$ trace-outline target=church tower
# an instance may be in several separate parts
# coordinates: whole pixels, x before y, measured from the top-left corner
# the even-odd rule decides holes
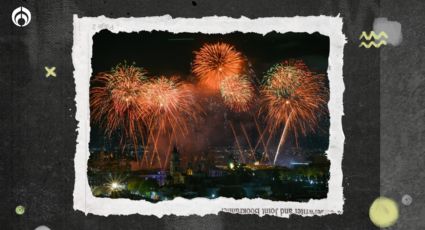
[[[171,176],[175,176],[176,173],[180,173],[180,155],[176,147],[174,147],[171,158],[170,163],[170,174]]]

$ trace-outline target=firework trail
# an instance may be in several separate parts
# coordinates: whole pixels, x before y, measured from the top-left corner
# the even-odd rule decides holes
[[[225,105],[233,111],[238,112],[244,112],[248,111],[252,103],[254,96],[254,88],[252,84],[249,80],[247,76],[243,75],[239,76],[240,75],[234,75],[223,78],[220,84],[220,92],[223,99]]]
[[[245,163],[245,158],[243,154],[243,152],[238,139],[236,133],[236,132],[232,123],[233,122],[230,122],[230,126],[233,134],[235,138],[236,143],[239,150],[240,158],[240,160],[243,162],[241,163]]]
[[[170,138],[175,138],[175,134],[178,133],[183,136],[187,134],[189,130],[188,124],[191,122],[197,122],[199,117],[203,112],[194,95],[192,86],[190,84],[181,82],[178,77],[174,76],[169,78],[161,76],[146,83],[144,87],[144,97],[141,98],[145,101],[141,104],[145,104],[149,112],[147,125],[151,132],[156,132],[157,138],[161,135],[168,134]],[[154,149],[157,149],[157,140],[154,141]]]
[[[206,44],[202,46],[200,50],[194,52],[195,56],[192,68],[192,71],[195,75],[200,81],[200,83],[208,88],[215,90],[219,90],[221,81],[226,77],[234,75],[239,75],[243,73],[246,66],[246,62],[241,53],[235,50],[233,46],[228,44],[219,42],[219,43],[210,44]]]
[[[200,106],[197,102],[192,89],[191,85],[179,81],[177,76],[169,78],[162,76],[152,80],[145,84],[145,97],[142,97],[146,100],[143,104],[147,105],[149,112],[150,128],[154,127],[164,133],[170,132],[173,133],[178,132],[184,135],[188,133],[188,120],[197,121],[199,116],[203,112]]]
[[[253,159],[253,161],[257,160],[255,158],[255,149],[253,149],[250,139],[243,123],[241,121],[240,126],[241,128],[250,149],[250,152],[249,157]]]
[[[158,148],[158,142],[161,132],[159,131],[158,130],[156,138],[154,139],[153,146],[153,150],[149,166],[152,167],[155,156],[156,156],[156,158],[158,162],[160,168],[162,168],[162,164]]]
[[[260,125],[258,123],[256,118],[254,116],[254,120],[257,132],[259,135],[259,139],[257,142],[256,146],[254,147],[254,151],[256,150],[260,143],[262,144],[263,148],[263,152],[264,152],[260,160],[260,161],[264,159],[266,162],[266,160],[270,160],[269,158],[268,151],[267,147],[268,149],[269,138],[267,142],[264,141],[264,136],[267,130],[267,125],[266,127],[263,131],[260,129]]]
[[[302,61],[298,60],[285,61],[274,66],[268,71],[265,77],[265,81],[261,91],[263,98],[260,113],[265,112],[268,121],[270,125],[270,133],[272,133],[277,129],[284,126],[274,160],[275,165],[280,149],[291,131],[297,139],[300,134],[305,136],[308,132],[314,132],[319,122],[319,117],[325,110],[326,103],[328,99],[328,91],[323,80],[323,75],[319,75],[312,73]]]
[[[143,95],[143,88],[146,73],[143,69],[131,65],[119,64],[109,72],[102,72],[96,75],[92,81],[93,86],[90,90],[90,99],[91,119],[105,129],[105,134],[111,137],[112,132],[120,129],[123,133],[121,140],[121,145],[125,146],[125,140],[130,139],[137,150],[138,136],[143,134],[143,122],[147,112],[146,107],[140,103],[140,99]],[[137,158],[137,153],[135,153]]]
[[[224,103],[224,105],[234,112],[238,113],[241,112],[246,112],[250,109],[253,104],[255,94],[254,93],[254,88],[252,83],[246,75],[232,75],[228,76],[221,80],[220,87],[220,93]],[[252,147],[251,142],[245,128],[244,124],[240,123],[241,129],[248,144],[250,149],[250,154],[254,155],[255,150]],[[238,137],[236,136],[236,132],[232,126],[233,135],[238,144]]]

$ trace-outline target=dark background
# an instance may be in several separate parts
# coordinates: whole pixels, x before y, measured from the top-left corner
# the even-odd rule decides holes
[[[425,5],[421,0],[391,1],[381,1],[271,0],[267,1],[225,0],[171,1],[167,0],[121,1],[102,0],[80,1],[65,1],[30,0],[26,1],[4,0],[0,12],[0,59],[0,117],[1,121],[0,178],[0,229],[33,229],[40,225],[46,225],[53,229],[281,229],[375,229],[369,220],[368,210],[373,200],[381,194],[395,199],[400,205],[400,220],[392,229],[424,229],[423,189],[424,173],[419,171],[423,165],[424,121],[423,111],[425,82],[422,76],[425,70],[423,53],[425,48],[423,10]],[[104,15],[109,17],[150,16],[169,14],[174,17],[198,17],[215,15],[236,17],[245,16],[251,18],[273,16],[342,15],[344,23],[343,31],[348,39],[344,49],[344,66],[343,70],[345,86],[343,127],[345,135],[344,157],[342,163],[345,204],[343,215],[330,215],[323,217],[307,217],[293,216],[289,219],[227,214],[183,217],[167,216],[162,218],[136,215],[102,217],[73,210],[74,162],[77,123],[75,119],[75,88],[71,55],[73,36],[72,15],[93,16]],[[398,47],[387,46],[376,49],[358,48],[361,31],[370,31],[375,17],[385,17],[401,22],[404,42]],[[27,27],[18,28],[10,20],[11,12],[21,4],[32,12],[32,21]],[[57,78],[45,78],[44,66],[56,66]],[[411,194],[414,202],[409,206],[403,206],[400,202],[401,195]],[[24,216],[15,215],[14,209],[19,203],[27,207]]]
[[[328,64],[329,46],[329,38],[318,33],[309,34],[307,33],[289,33],[283,34],[272,32],[264,35],[253,33],[246,33],[236,32],[228,34],[179,33],[177,34],[159,31],[132,33],[120,33],[116,34],[106,30],[102,30],[94,35],[93,40],[93,47],[92,66],[93,74],[103,71],[108,71],[113,67],[124,60],[130,63],[134,62],[138,66],[144,67],[148,72],[148,76],[167,75],[171,75],[176,74],[181,75],[185,80],[191,73],[191,63],[194,57],[194,51],[199,51],[203,44],[207,43],[224,42],[233,45],[237,51],[241,52],[249,61],[258,78],[261,78],[271,66],[283,60],[292,58],[304,60],[311,70],[320,73],[326,73]]]

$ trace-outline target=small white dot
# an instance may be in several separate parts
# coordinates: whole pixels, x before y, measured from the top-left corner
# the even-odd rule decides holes
[[[37,228],[34,229],[37,230],[50,230],[50,228],[44,225],[40,225],[42,226],[38,226]]]
[[[405,194],[402,198],[402,203],[407,206],[411,204],[413,200],[411,196],[407,194]]]

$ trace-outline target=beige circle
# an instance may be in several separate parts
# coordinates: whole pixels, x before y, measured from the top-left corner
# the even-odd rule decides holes
[[[369,210],[369,216],[372,222],[377,226],[381,228],[384,228],[389,227],[396,223],[397,220],[399,216],[399,212],[397,203],[393,200],[389,198],[385,197],[378,197],[372,204]]]

